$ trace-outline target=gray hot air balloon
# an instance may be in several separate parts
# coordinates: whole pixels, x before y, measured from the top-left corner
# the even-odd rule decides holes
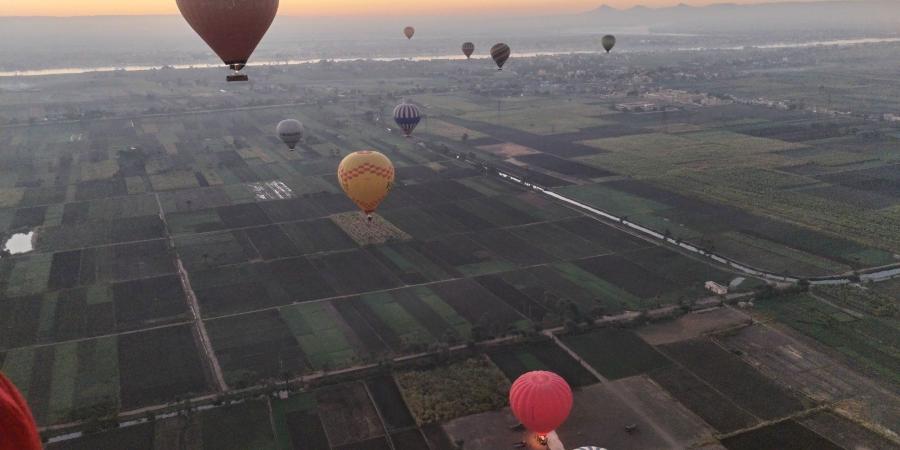
[[[304,128],[301,122],[293,119],[287,119],[280,122],[277,126],[276,130],[279,137],[291,150],[295,149],[297,143],[299,143],[303,136]]]
[[[606,51],[608,53],[612,50],[616,43],[616,38],[612,35],[605,35],[602,39],[602,45],[603,47]]]

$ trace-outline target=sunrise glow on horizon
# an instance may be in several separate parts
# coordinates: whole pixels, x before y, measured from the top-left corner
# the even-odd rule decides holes
[[[457,0],[450,2],[442,0],[425,0],[412,4],[383,0],[281,0],[279,14],[292,16],[373,15],[383,16],[392,15],[428,15],[451,14],[506,13],[520,14],[543,13],[572,13],[586,11],[604,4],[617,8],[627,8],[639,5],[654,7],[672,6],[681,3],[698,6],[724,2],[713,0],[558,0]],[[103,15],[154,15],[179,13],[173,0],[0,0],[0,16],[80,16]],[[788,0],[731,0],[727,3],[775,3]]]

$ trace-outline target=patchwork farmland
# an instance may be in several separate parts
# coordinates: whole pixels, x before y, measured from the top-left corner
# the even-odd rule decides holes
[[[7,234],[34,232],[34,251],[0,257],[0,368],[22,388],[52,448],[231,448],[496,450],[520,439],[505,408],[508,385],[527,370],[556,370],[575,388],[576,414],[558,433],[567,444],[606,442],[609,448],[662,448],[719,445],[738,449],[785,434],[810,445],[826,442],[847,449],[856,439],[889,449],[898,440],[888,432],[896,399],[879,384],[896,385],[896,291],[890,283],[860,289],[816,287],[793,297],[764,298],[763,282],[637,235],[496,176],[470,161],[489,163],[570,198],[756,267],[800,277],[843,274],[896,263],[896,141],[882,134],[877,141],[821,133],[805,115],[732,105],[684,110],[666,117],[616,112],[617,99],[599,95],[579,100],[551,96],[508,99],[498,115],[493,101],[470,93],[437,91],[412,98],[430,115],[414,139],[404,139],[381,122],[390,104],[361,100],[374,86],[360,85],[364,92],[323,102],[231,108],[213,113],[154,114],[2,128],[0,161],[26,167],[18,173],[0,172],[0,225]],[[397,183],[370,225],[342,193],[333,173],[342,155],[362,147],[382,151],[396,164]],[[270,131],[286,115],[303,119],[308,136],[293,153],[274,141]],[[822,380],[859,372],[875,380],[858,391]],[[822,377],[788,364],[794,350]],[[704,288],[708,280],[730,288],[729,297],[717,297]],[[500,444],[479,439],[495,428]],[[611,405],[601,412],[583,405]],[[809,376],[805,387],[791,381]]]

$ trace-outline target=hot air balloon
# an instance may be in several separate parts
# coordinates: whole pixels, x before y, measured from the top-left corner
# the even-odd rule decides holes
[[[176,0],[177,6],[188,23],[212,49],[235,73],[227,77],[227,81],[247,81],[247,76],[239,73],[270,26],[277,12],[279,0]]]
[[[279,137],[291,150],[295,149],[297,143],[299,143],[303,136],[304,130],[302,123],[294,119],[287,119],[278,123],[276,130]]]
[[[462,46],[462,51],[467,58],[468,59],[470,59],[471,55],[473,54],[475,49],[475,45],[471,42],[465,42]]]
[[[41,450],[42,446],[39,434],[31,412],[25,400],[13,384],[0,372],[0,434],[0,450]]]
[[[403,130],[405,137],[410,137],[413,131],[422,119],[418,108],[413,104],[404,102],[396,106],[393,112],[395,122]]]
[[[409,39],[411,39],[415,33],[415,28],[411,26],[408,26],[404,28],[403,32],[405,36]]]
[[[602,45],[603,47],[606,51],[608,53],[612,50],[616,43],[616,38],[612,35],[605,35],[602,39]]]
[[[395,178],[394,166],[386,156],[374,150],[366,150],[352,153],[346,156],[339,165],[337,174],[340,185],[348,196],[367,216],[368,220],[372,220],[372,214],[386,197],[391,189]]]
[[[508,59],[510,55],[511,51],[510,47],[504,43],[497,43],[492,47],[490,52],[493,59],[498,66],[498,70],[502,70],[503,66]]]
[[[516,418],[528,429],[536,433],[542,443],[546,444],[546,435],[560,426],[567,419],[573,404],[573,398],[571,388],[565,380],[555,373],[544,371],[532,371],[522,375],[512,385],[509,396],[511,409]]]

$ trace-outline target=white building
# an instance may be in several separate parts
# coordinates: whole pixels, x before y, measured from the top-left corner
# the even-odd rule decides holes
[[[716,282],[712,281],[707,281],[705,284],[705,288],[710,291],[717,295],[726,295],[728,292],[728,288]]]

